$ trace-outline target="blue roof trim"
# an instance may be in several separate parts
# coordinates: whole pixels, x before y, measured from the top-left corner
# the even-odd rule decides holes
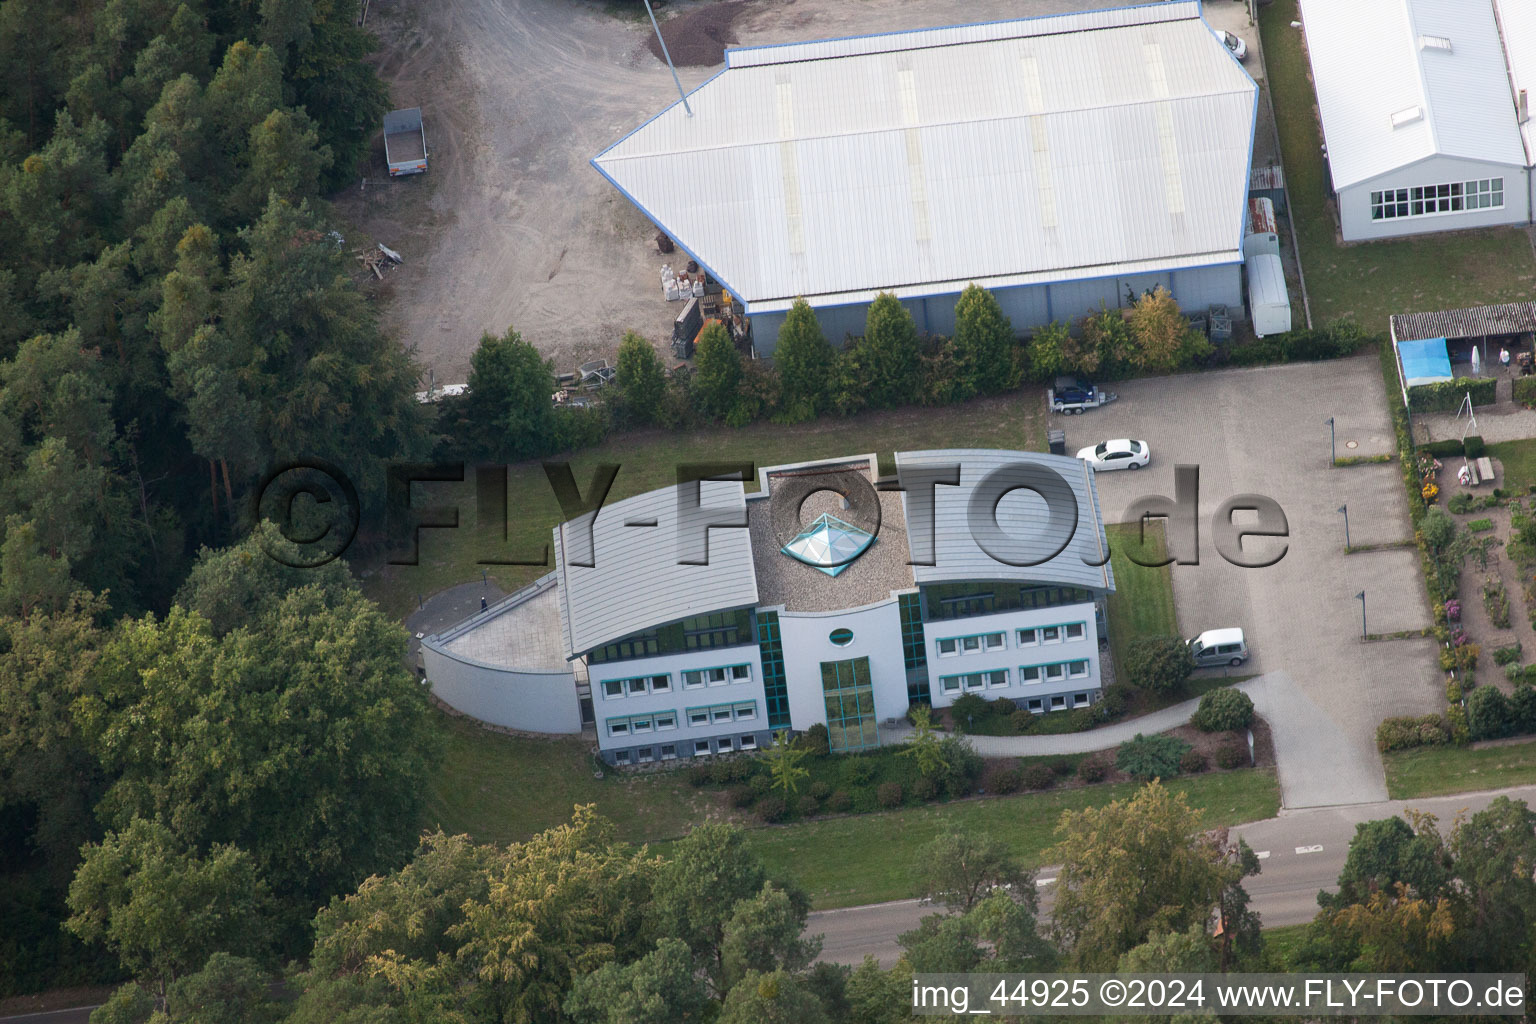
[[[755,46],[726,48],[725,54],[727,70],[733,67],[730,54],[742,52],[752,52],[794,46],[919,34],[961,28],[1046,21],[1057,18],[1071,17],[1115,11],[1148,8],[1166,9],[1168,0],[1157,2],[1130,4],[1114,7],[1065,12],[1024,18],[1011,18],[980,22],[964,22],[918,29],[898,30],[887,32],[868,33],[774,44],[762,44]],[[1197,1],[1196,6],[1199,17],[1204,18]]]

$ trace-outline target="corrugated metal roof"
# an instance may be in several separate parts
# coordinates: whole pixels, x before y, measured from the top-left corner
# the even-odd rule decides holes
[[[968,280],[997,286],[1238,261],[1257,88],[1199,16],[1198,3],[1182,2],[1078,15],[734,51],[727,69],[691,94],[692,118],[676,104],[595,158],[593,164],[757,313],[783,307],[802,294],[819,304],[859,300],[885,289],[905,297],[958,291]]]
[[[956,449],[896,453],[898,475],[903,469],[960,465],[959,486],[934,486],[934,566],[913,566],[916,583],[925,584],[995,579],[1112,590],[1114,585],[1108,558],[1108,545],[1092,471],[1084,461],[1071,457],[1019,451]],[[1021,462],[1051,468],[1069,484],[1078,507],[1078,525],[1064,549],[1036,566],[1016,566],[995,559],[977,543],[969,516],[970,501],[977,485],[998,469]],[[1019,540],[1030,557],[1044,558],[1053,546],[1040,526],[1047,513],[1043,499],[1030,491],[1016,490],[996,506],[998,524],[1008,537]],[[915,553],[926,548],[926,539],[911,535],[924,524],[912,522],[910,501],[905,501],[909,545]]]
[[[1522,302],[1451,310],[1391,315],[1390,320],[1392,336],[1399,341],[1451,338],[1487,337],[1497,335],[1536,332],[1536,303]]]
[[[593,525],[593,567],[570,565],[568,535],[580,520],[563,523],[553,531],[561,606],[562,642],[569,657],[637,631],[697,614],[757,604],[757,591],[742,481],[701,481],[700,506],[740,510],[742,528],[717,528],[708,530],[708,565],[680,565],[678,487],[665,487],[602,507]]]
[[[1521,89],[1526,90],[1529,109],[1536,109],[1536,4],[1528,0],[1493,0],[1504,46],[1512,87],[1511,102]],[[1536,166],[1536,118],[1528,118],[1520,127],[1525,147],[1527,166]]]
[[[1253,168],[1250,174],[1249,191],[1257,191],[1280,190],[1284,188],[1283,168],[1278,165]]]
[[[1513,117],[1505,61],[1490,0],[1301,0],[1302,17],[1335,189],[1342,189],[1438,154],[1525,167],[1525,151]]]

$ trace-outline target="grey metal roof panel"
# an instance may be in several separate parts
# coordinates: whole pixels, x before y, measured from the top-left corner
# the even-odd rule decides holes
[[[1234,262],[1240,248],[1257,88],[1189,2],[1098,13],[1104,28],[1039,33],[1048,19],[897,34],[905,46],[858,39],[763,49],[771,55],[807,55],[807,59],[755,64],[743,57],[691,94],[692,117],[676,104],[600,154],[592,164],[756,312],[803,295],[827,302],[883,288],[905,295],[973,280],[998,286],[1036,274],[1043,280],[1106,276],[1148,261]]]
[[[911,468],[960,465],[959,485],[934,486],[934,565],[912,567],[918,584],[997,579],[1088,588],[1108,592],[1115,588],[1108,557],[1109,547],[1092,472],[1086,463],[1076,458],[1032,452],[997,450],[954,449],[896,453],[898,473]],[[1078,521],[1073,535],[1061,552],[1037,565],[1014,566],[990,556],[977,541],[969,517],[970,502],[978,484],[995,471],[1013,463],[1026,463],[1054,470],[1070,487],[1078,508]],[[1043,500],[1031,491],[1015,490],[997,505],[997,523],[1010,538],[1017,538],[1031,557],[1044,559],[1054,545],[1047,545],[1041,523],[1046,512]],[[915,552],[921,549],[920,538],[914,538],[910,497],[904,493],[909,545]]]
[[[554,530],[556,569],[560,580],[562,639],[567,656],[574,656],[634,632],[690,616],[757,604],[757,591],[742,481],[701,481],[700,505],[739,511],[742,528],[716,528],[708,530],[708,565],[680,565],[678,487],[666,487],[603,506],[593,524],[593,566],[571,565],[573,532],[581,527],[582,519],[563,523]]]
[[[1390,324],[1394,338],[1399,341],[1421,340],[1439,338],[1474,338],[1536,331],[1536,303],[1521,302],[1459,309],[1391,315]]]

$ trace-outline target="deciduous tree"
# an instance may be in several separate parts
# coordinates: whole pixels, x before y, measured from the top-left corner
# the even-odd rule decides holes
[[[1159,932],[1181,931],[1206,920],[1231,876],[1221,852],[1204,840],[1199,813],[1190,808],[1183,794],[1173,794],[1155,782],[1142,787],[1132,799],[1113,801],[1104,807],[1064,812],[1055,832],[1059,841],[1047,857],[1063,865],[1055,889],[1054,926],[1059,945],[1067,952],[1074,967],[1085,970],[1112,970],[1121,956]]]
[[[940,903],[951,911],[967,913],[994,891],[1004,891],[1033,910],[1038,906],[1033,874],[1025,869],[1004,843],[997,836],[971,831],[948,831],[921,848],[913,868],[919,880],[917,894],[920,898]]]

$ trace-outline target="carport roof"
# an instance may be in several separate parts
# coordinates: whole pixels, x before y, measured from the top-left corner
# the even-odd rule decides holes
[[[692,117],[677,103],[597,156],[592,164],[755,313],[786,309],[797,295],[822,306],[867,301],[882,289],[906,298],[957,292],[969,281],[997,287],[1238,262],[1258,89],[1202,19],[1197,0],[1059,16],[728,51],[726,69],[689,95]]]
[[[1395,314],[1390,317],[1391,337],[1400,342],[1423,339],[1478,338],[1509,334],[1536,332],[1536,303],[1520,302],[1504,304],[1408,314]]]

